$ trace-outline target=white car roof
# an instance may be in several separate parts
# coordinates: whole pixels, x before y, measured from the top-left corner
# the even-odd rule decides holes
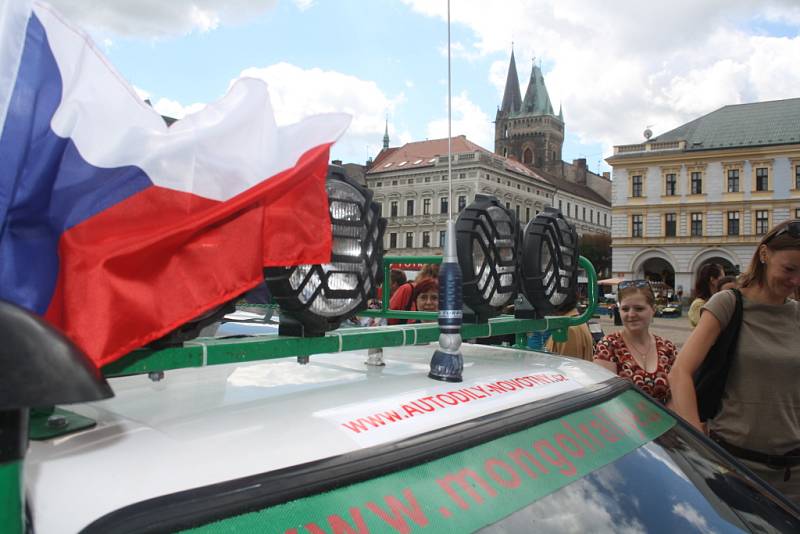
[[[32,506],[37,533],[76,532],[107,513],[147,499],[335,456],[394,441],[605,381],[614,375],[588,362],[528,351],[464,344],[464,382],[456,383],[439,382],[426,377],[435,345],[384,348],[385,367],[366,366],[367,350],[311,356],[310,363],[302,366],[293,358],[169,371],[163,380],[154,383],[145,375],[110,379],[115,398],[66,408],[97,420],[95,428],[45,441],[32,442],[26,461],[26,490]]]

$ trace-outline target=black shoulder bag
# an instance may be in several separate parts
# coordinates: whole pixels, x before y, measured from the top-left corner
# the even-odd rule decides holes
[[[738,289],[730,289],[734,292],[736,302],[734,312],[726,327],[722,330],[694,376],[695,389],[700,420],[705,421],[711,419],[717,415],[721,407],[721,402],[727,379],[737,346],[743,314],[742,296]]]

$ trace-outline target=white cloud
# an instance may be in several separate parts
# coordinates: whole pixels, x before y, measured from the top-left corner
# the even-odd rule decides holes
[[[123,36],[152,37],[164,37],[187,34],[196,31],[205,32],[213,30],[225,23],[239,23],[274,7],[277,0],[168,0],[119,0],[87,3],[86,0],[50,0],[50,3],[75,23],[87,29]]]
[[[315,2],[314,0],[293,0],[293,2],[297,8],[301,11],[305,11],[313,6]]]
[[[451,58],[461,58],[470,61],[474,61],[479,59],[484,55],[481,51],[476,49],[474,46],[467,46],[460,42],[456,41],[451,43],[450,51],[451,55]],[[439,47],[439,51],[440,55],[446,58],[447,56],[447,46],[446,43]]]
[[[309,115],[331,112],[344,112],[352,115],[353,121],[345,134],[334,146],[332,152],[335,157],[347,161],[363,162],[380,151],[386,124],[386,113],[391,114],[407,100],[403,92],[390,98],[373,82],[338,72],[318,69],[304,69],[284,62],[262,68],[251,67],[241,72],[240,76],[257,78],[267,82],[276,121],[280,126],[294,123]],[[143,99],[150,99],[155,110],[163,115],[180,119],[205,107],[207,103],[195,103],[186,105],[178,101],[163,97],[156,98],[151,92],[134,86],[136,93]],[[392,146],[404,143],[413,140],[408,128],[398,135],[390,119],[389,132]]]
[[[697,509],[693,507],[690,503],[681,502],[673,505],[672,513],[683,518],[694,527],[695,527],[696,531],[704,533],[711,533],[715,531],[709,527],[706,520]]]
[[[471,101],[466,91],[462,91],[459,95],[452,97],[452,133],[453,137],[464,135],[470,140],[489,150],[493,150],[494,129],[490,117],[477,105]],[[428,123],[427,130],[428,139],[446,138],[448,132],[445,100],[444,118],[436,119]]]
[[[523,93],[529,76],[530,57],[544,58],[546,83],[555,108],[562,101],[568,130],[585,143],[601,143],[609,152],[612,145],[638,142],[645,125],[652,124],[657,135],[727,104],[796,97],[800,86],[800,71],[793,66],[800,54],[800,8],[794,0],[674,0],[670,2],[642,2],[638,0],[620,0],[608,5],[591,0],[518,0],[498,9],[482,0],[460,0],[450,13],[454,23],[472,29],[476,40],[462,47],[487,56],[506,57],[492,63],[487,77],[502,96],[508,62],[509,44],[512,35]],[[402,0],[416,12],[445,19],[445,4],[419,0]],[[783,32],[793,37],[778,37],[765,34],[770,23],[783,25]]]
[[[372,81],[365,80],[343,73],[315,68],[305,69],[283,62],[264,68],[250,68],[242,71],[241,75],[263,79],[268,83],[271,100],[279,124],[293,123],[308,115],[329,112],[344,112],[353,115],[353,120],[347,132],[334,147],[335,156],[347,161],[364,161],[368,154],[374,156],[379,151],[386,124],[386,113],[392,113],[405,102],[405,95],[401,93],[390,98]],[[394,132],[393,124],[389,124],[391,138]]]

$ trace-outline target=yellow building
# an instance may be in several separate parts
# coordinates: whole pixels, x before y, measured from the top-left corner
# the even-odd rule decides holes
[[[760,237],[774,224],[788,218],[800,218],[800,98],[726,106],[656,137],[646,139],[644,143],[614,146],[614,155],[605,160],[613,167],[612,214],[612,270],[617,277],[661,280],[688,296],[694,283],[694,275],[703,264],[713,261],[724,266],[727,272],[746,268]]]

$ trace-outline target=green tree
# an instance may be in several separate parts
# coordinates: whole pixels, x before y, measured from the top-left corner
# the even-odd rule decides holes
[[[610,236],[601,234],[584,234],[579,241],[579,254],[591,261],[598,275],[601,279],[610,275],[612,254],[611,247],[611,240]]]

